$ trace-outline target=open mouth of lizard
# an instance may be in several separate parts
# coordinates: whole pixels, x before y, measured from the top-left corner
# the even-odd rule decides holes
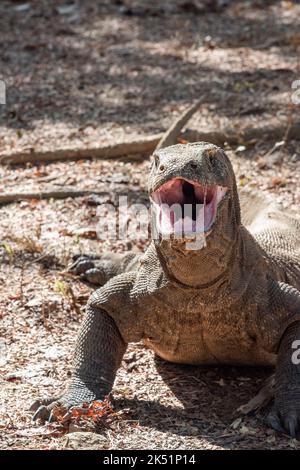
[[[161,185],[158,189],[151,194],[152,205],[155,216],[156,226],[160,234],[164,235],[179,234],[186,235],[209,232],[216,220],[218,205],[226,193],[228,188],[216,185],[211,185],[205,186],[195,181],[189,180],[182,178],[174,178]]]

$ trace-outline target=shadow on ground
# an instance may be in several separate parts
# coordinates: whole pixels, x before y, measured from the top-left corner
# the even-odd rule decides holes
[[[162,396],[160,401],[132,399],[117,399],[114,406],[118,409],[130,408],[131,418],[139,421],[140,425],[154,428],[162,432],[170,433],[182,436],[196,436],[207,440],[212,444],[225,447],[240,443],[241,439],[247,441],[250,436],[244,436],[234,431],[231,425],[241,414],[236,412],[238,407],[248,402],[258,391],[261,385],[272,372],[272,368],[218,367],[209,367],[187,366],[168,363],[156,356],[155,361],[157,372],[181,405],[175,408],[167,405],[167,397]],[[254,416],[246,419],[263,434],[270,432],[264,423],[264,411]],[[259,440],[253,445],[260,449],[262,444]]]
[[[297,53],[291,38],[296,38],[299,30],[299,19],[296,15],[292,21],[283,21],[280,8],[281,2],[241,2],[230,2],[229,7],[218,12],[196,13],[180,6],[183,2],[167,2],[164,8],[156,2],[146,7],[142,1],[133,2],[135,7],[125,10],[122,2],[97,1],[78,1],[72,14],[60,14],[58,8],[61,2],[55,1],[50,4],[32,1],[28,10],[21,14],[16,11],[14,2],[4,2],[0,9],[1,15],[0,26],[2,35],[0,68],[2,77],[7,81],[8,93],[8,105],[0,108],[0,120],[4,126],[26,130],[38,128],[40,121],[71,123],[79,128],[89,125],[97,125],[112,123],[124,126],[141,121],[149,123],[152,130],[161,129],[161,114],[164,107],[173,104],[184,104],[204,93],[206,97],[206,103],[216,105],[218,115],[233,116],[244,115],[253,101],[253,92],[261,104],[261,110],[255,109],[252,114],[261,114],[266,108],[271,112],[277,110],[279,105],[270,99],[272,93],[288,91],[296,73],[285,68],[268,69],[258,62],[256,70],[221,70],[220,64],[210,65],[196,52],[204,46],[207,38],[212,37],[213,48],[223,49],[248,48],[260,51],[277,45],[276,54],[295,60]],[[184,52],[195,50],[194,60]],[[272,5],[277,5],[277,10],[271,10]]]

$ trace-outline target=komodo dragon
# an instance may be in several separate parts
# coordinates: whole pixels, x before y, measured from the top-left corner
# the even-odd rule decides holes
[[[83,255],[76,262],[76,271],[95,284],[103,285],[92,294],[88,302],[85,316],[76,345],[73,375],[67,390],[58,398],[38,400],[33,404],[34,418],[51,419],[53,407],[59,405],[68,409],[86,402],[103,399],[111,390],[128,343],[142,340],[158,355],[168,361],[187,364],[275,365],[274,405],[267,418],[268,424],[278,431],[286,431],[295,437],[300,429],[300,364],[292,360],[296,340],[300,340],[300,221],[265,204],[259,210],[251,208],[246,227],[241,220],[240,206],[235,177],[230,160],[222,149],[210,143],[199,142],[175,145],[157,149],[153,154],[149,182],[149,193],[158,235],[143,254],[105,255],[96,260]],[[165,206],[175,204],[191,204],[192,214],[181,216],[186,220],[190,216],[192,231],[180,238],[176,234],[174,218]],[[191,250],[190,241],[201,235],[206,242]],[[196,224],[198,219],[202,221],[202,227]]]

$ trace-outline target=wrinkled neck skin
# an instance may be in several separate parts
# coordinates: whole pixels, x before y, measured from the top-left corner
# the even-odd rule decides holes
[[[214,286],[230,277],[229,272],[231,272],[235,264],[240,264],[241,260],[240,258],[242,242],[242,236],[239,223],[235,218],[230,201],[226,201],[219,213],[216,223],[211,232],[205,235],[205,242],[201,248],[195,250],[187,249],[187,243],[185,239],[173,240],[160,240],[155,242],[156,249],[161,260],[163,268],[169,278],[174,280],[183,285],[197,288]]]

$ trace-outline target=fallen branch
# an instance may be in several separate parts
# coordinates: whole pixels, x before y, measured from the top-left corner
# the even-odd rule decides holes
[[[287,126],[285,122],[284,124],[276,126],[267,126],[260,128],[246,128],[238,132],[237,130],[232,129],[228,129],[224,131],[219,131],[203,132],[191,129],[187,129],[182,135],[183,138],[191,142],[196,141],[207,141],[219,145],[224,145],[224,143],[234,144],[245,143],[257,140],[265,140],[263,141],[272,140],[272,141],[279,140],[285,140],[287,137]],[[293,123],[289,123],[288,128],[288,138],[291,140],[300,140],[300,122],[295,122]]]
[[[106,195],[109,193],[101,192],[101,193],[93,191],[85,190],[50,190],[48,191],[24,192],[8,193],[0,194],[0,204],[6,204],[18,201],[25,200],[48,199],[64,199],[70,197],[72,198],[77,197],[81,197],[86,196],[92,194],[102,195]]]
[[[163,148],[176,143],[182,129],[199,107],[204,98],[202,97],[181,114],[165,133],[147,136],[142,138],[94,148],[80,149],[58,149],[53,152],[49,151],[45,152],[33,152],[19,153],[8,155],[2,155],[0,158],[0,163],[12,164],[42,161],[71,160],[90,158],[115,158],[126,155],[143,154],[151,153],[155,149]]]
[[[0,163],[7,164],[12,164],[59,161],[84,159],[91,158],[104,159],[113,158],[117,158],[128,155],[148,154],[154,151],[166,134],[161,133],[123,142],[104,146],[84,149],[58,149],[53,151],[27,152],[11,154],[2,154],[0,157]],[[286,124],[282,124],[274,127],[267,126],[262,128],[247,128],[239,132],[233,129],[218,130],[205,132],[189,129],[182,133],[180,137],[191,142],[196,141],[207,141],[218,145],[222,145],[226,142],[233,145],[241,142],[245,143],[249,141],[258,140],[283,140],[286,132]],[[300,122],[294,122],[289,128],[289,139],[300,140]]]
[[[12,154],[2,154],[0,157],[0,163],[5,164],[16,164],[40,162],[63,161],[68,160],[72,161],[81,159],[96,158],[102,159],[117,158],[125,155],[144,154],[150,153],[156,146],[164,134],[161,133],[114,144],[104,145],[104,146],[79,149],[74,148],[70,149],[57,149],[53,151],[41,151],[37,152],[33,151],[29,152],[24,152]]]
[[[240,132],[234,130],[205,132],[201,132],[187,129],[182,135],[184,139],[191,142],[196,141],[206,141],[221,145],[227,142],[231,144],[269,138],[275,139],[282,138],[287,139],[287,135],[291,138],[300,139],[300,123],[292,123],[289,121],[288,129],[280,127],[252,129],[246,129]],[[142,148],[153,151],[176,143],[182,129],[201,104],[202,98],[181,114],[181,115],[161,137],[157,136],[150,136],[139,141],[124,142],[123,144],[118,144],[97,149],[98,157],[102,154],[106,158],[110,158],[118,156],[127,149],[128,153],[133,153],[134,149],[142,153]],[[60,199],[80,197],[91,195],[105,196],[109,193],[90,190],[58,189],[53,189],[48,191],[9,193],[0,194],[0,205],[6,204],[22,200],[43,199]],[[71,151],[63,155],[63,159],[83,158],[85,155],[91,157],[91,149],[87,149],[76,156],[76,150]],[[45,160],[53,159],[58,159],[58,153],[49,155],[49,153],[42,154]],[[17,163],[17,154],[13,160],[10,155],[10,163]],[[6,161],[2,156],[2,161]]]
[[[42,191],[26,193],[27,192],[4,194],[0,194],[0,205],[22,200],[43,199],[64,199],[70,197],[81,197],[93,194],[100,196],[107,195],[105,192],[98,192],[87,190],[69,190],[65,189],[61,190],[54,189],[49,191]],[[162,148],[175,143],[183,127],[198,108],[202,100],[199,100],[182,113],[172,126],[170,127],[156,143],[155,148]],[[128,143],[126,148],[129,148]],[[130,194],[127,191],[127,196]],[[152,140],[148,140],[147,142]]]
[[[156,146],[155,151],[177,143],[178,138],[183,128],[192,116],[198,109],[200,105],[203,101],[203,96],[197,102],[192,105],[184,112],[182,114],[165,133]]]
[[[101,197],[109,197],[112,195],[107,191],[87,190],[81,189],[77,190],[69,189],[52,189],[48,190],[27,192],[0,193],[0,206],[6,204],[26,200],[38,200],[61,199],[84,197],[94,195]],[[126,196],[130,198],[136,196],[137,192],[130,190],[123,190],[117,193],[118,196]],[[139,192],[140,197],[146,197],[147,193],[145,192]]]

